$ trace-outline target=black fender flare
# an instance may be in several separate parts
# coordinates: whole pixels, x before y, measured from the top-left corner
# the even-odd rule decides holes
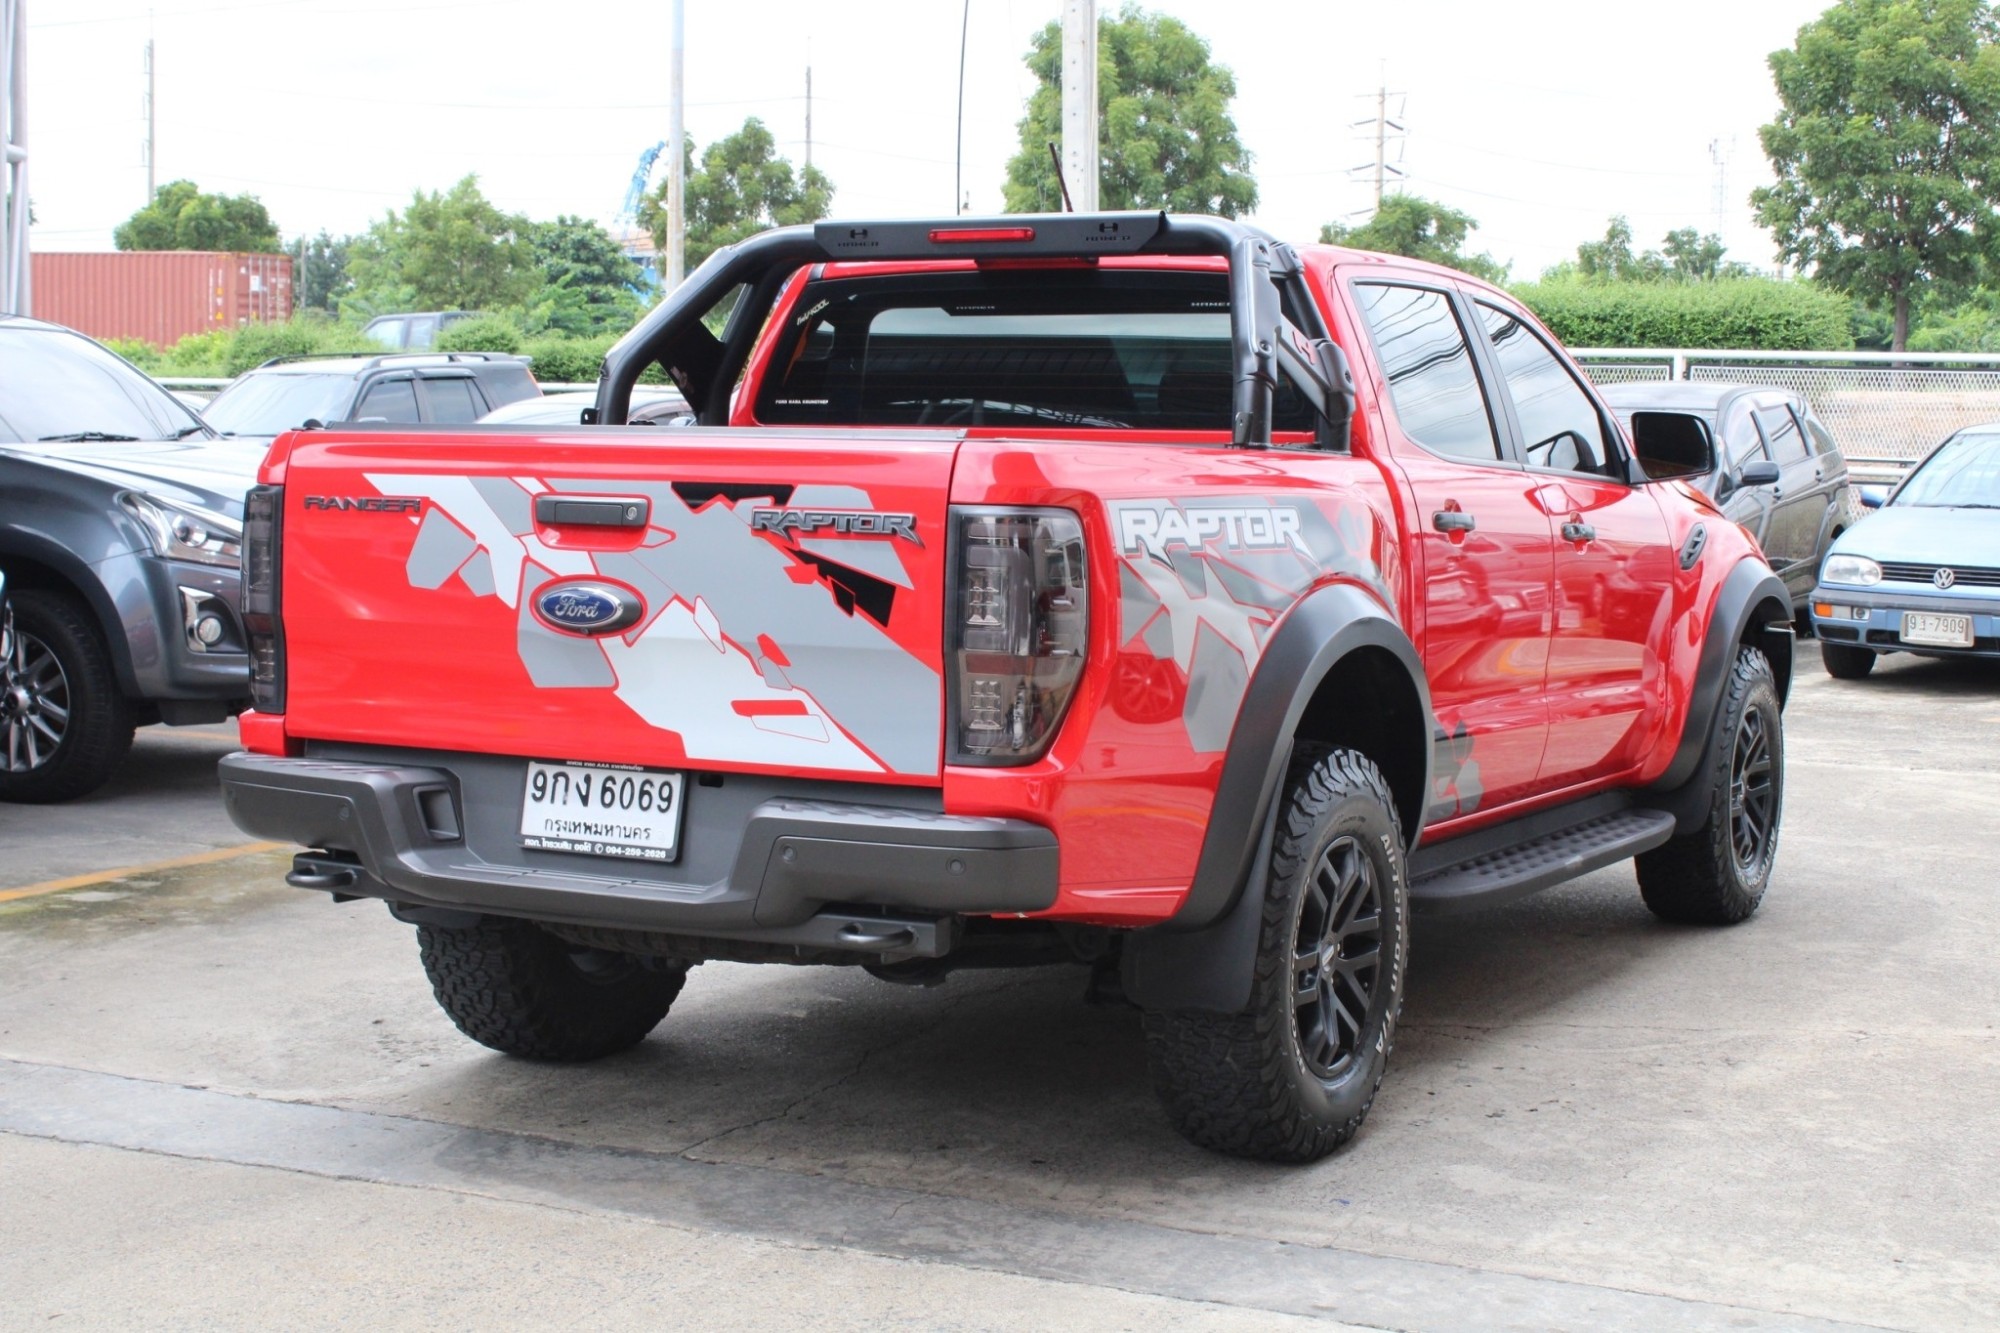
[[[1700,824],[1709,793],[1695,789],[1694,778],[1707,770],[1702,761],[1710,748],[1715,717],[1741,646],[1752,643],[1770,659],[1781,706],[1787,701],[1793,668],[1792,600],[1786,586],[1764,561],[1745,557],[1725,576],[1708,620],[1708,632],[1700,653],[1683,732],[1668,769],[1641,798],[1643,804],[1675,813],[1681,834]]]
[[[1432,710],[1422,662],[1406,631],[1379,602],[1353,585],[1330,585],[1299,601],[1274,631],[1248,685],[1236,719],[1190,890],[1176,916],[1163,925],[1135,932],[1125,941],[1121,974],[1127,996],[1144,1009],[1237,1012],[1248,1002],[1269,857],[1295,734],[1320,685],[1349,655],[1364,649],[1383,649],[1398,661],[1414,689],[1421,709],[1423,783],[1414,809],[1400,812],[1408,850],[1418,842],[1430,782]]]
[[[0,565],[17,559],[37,565],[51,572],[82,598],[98,626],[110,656],[119,687],[129,695],[138,696],[137,677],[131,652],[116,605],[95,571],[72,551],[38,534],[18,531],[0,531]],[[16,580],[14,586],[17,592],[33,586],[32,581]]]

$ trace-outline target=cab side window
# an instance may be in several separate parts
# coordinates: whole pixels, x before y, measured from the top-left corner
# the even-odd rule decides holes
[[[413,382],[408,378],[379,380],[369,388],[355,412],[356,420],[377,419],[393,423],[413,423],[419,420],[416,397]]]
[[[1787,406],[1759,409],[1756,417],[1774,460],[1782,467],[1805,461],[1809,454],[1808,445],[1796,419]]]
[[[424,390],[429,406],[429,419],[434,422],[458,424],[476,422],[484,412],[484,405],[477,398],[472,381],[468,378],[435,378],[426,380]]]
[[[1432,289],[1380,283],[1356,283],[1353,291],[1387,381],[1397,420],[1406,435],[1433,452],[1474,461],[1497,462],[1501,457],[1486,399],[1473,364],[1470,346],[1447,295]]]
[[[1532,467],[1609,474],[1612,454],[1606,442],[1604,424],[1595,404],[1553,350],[1530,327],[1509,312],[1481,302],[1479,310],[1513,404],[1522,434],[1527,463]]]

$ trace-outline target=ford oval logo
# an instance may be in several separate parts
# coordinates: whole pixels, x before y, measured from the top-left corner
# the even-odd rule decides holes
[[[636,594],[609,584],[587,581],[564,581],[546,586],[534,595],[533,609],[539,619],[553,628],[576,634],[599,635],[617,632],[637,622],[643,614],[644,604]]]

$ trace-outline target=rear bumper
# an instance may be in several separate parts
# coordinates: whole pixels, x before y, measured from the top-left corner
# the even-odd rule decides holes
[[[875,804],[831,799],[845,784],[800,784],[732,775],[718,788],[688,783],[682,860],[669,866],[523,849],[516,835],[523,763],[489,756],[431,755],[427,763],[404,762],[414,756],[281,758],[237,752],[221,761],[220,774],[227,810],[246,833],[317,849],[299,857],[289,881],[300,887],[385,899],[404,907],[503,915],[585,926],[884,953],[882,932],[867,923],[893,918],[909,937],[900,953],[943,952],[952,932],[923,929],[925,920],[1041,911],[1054,904],[1058,886],[1058,846],[1050,830],[1022,820],[950,816],[915,802],[927,795],[865,787],[862,792],[904,802]]]

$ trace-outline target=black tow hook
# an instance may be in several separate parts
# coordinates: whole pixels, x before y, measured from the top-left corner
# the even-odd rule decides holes
[[[351,887],[358,881],[358,870],[348,867],[334,866],[302,856],[294,860],[294,866],[285,877],[287,885],[303,889],[337,891]]]

